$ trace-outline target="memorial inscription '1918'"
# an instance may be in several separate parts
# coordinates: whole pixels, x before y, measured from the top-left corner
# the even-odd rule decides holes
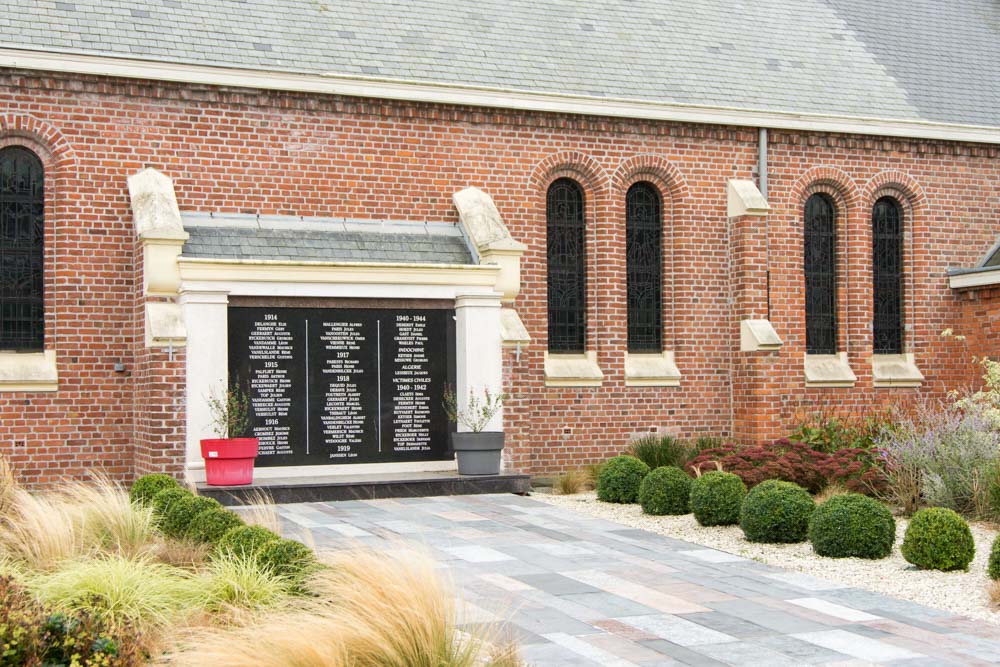
[[[454,310],[408,309],[233,307],[229,309],[229,373],[250,395],[252,435],[261,441],[256,466],[266,466],[442,460],[450,458],[448,443],[449,425],[442,405],[446,385],[454,381]]]

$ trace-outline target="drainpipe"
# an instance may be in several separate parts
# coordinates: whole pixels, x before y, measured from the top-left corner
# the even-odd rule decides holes
[[[768,128],[760,127],[758,137],[758,187],[764,199],[768,200]],[[765,261],[768,265],[765,269],[766,317],[770,322],[771,316],[770,283],[769,256],[769,233],[765,230]]]

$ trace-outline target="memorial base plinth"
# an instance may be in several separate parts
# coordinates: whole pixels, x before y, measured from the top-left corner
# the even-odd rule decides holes
[[[456,456],[458,471],[460,475],[495,475],[500,473],[501,461],[501,455],[504,444],[504,432],[456,432],[451,434],[452,446]]]
[[[201,439],[201,450],[205,463],[206,484],[213,486],[231,486],[248,485],[253,483],[254,461],[257,455],[259,443],[257,438],[235,438],[231,439]]]

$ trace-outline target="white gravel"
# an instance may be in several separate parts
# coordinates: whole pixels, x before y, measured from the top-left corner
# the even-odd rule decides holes
[[[986,568],[991,546],[998,531],[979,523],[970,524],[976,545],[976,556],[968,572],[919,571],[903,559],[900,548],[907,524],[907,519],[897,517],[897,539],[890,557],[879,560],[822,558],[814,554],[808,542],[789,545],[758,544],[746,541],[739,526],[701,527],[692,515],[655,517],[644,515],[638,505],[622,505],[597,502],[594,492],[571,495],[533,494],[534,499],[626,525],[742,556],[792,571],[804,572],[832,581],[913,601],[924,605],[991,622],[1000,625],[1000,613],[989,609]]]

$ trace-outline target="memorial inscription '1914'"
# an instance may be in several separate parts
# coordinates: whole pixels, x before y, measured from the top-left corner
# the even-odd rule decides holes
[[[229,312],[229,374],[249,393],[252,435],[260,440],[257,466],[423,461],[450,459],[448,442],[449,424],[442,405],[446,385],[454,382],[454,311],[433,309],[291,308],[285,307],[230,307]]]

